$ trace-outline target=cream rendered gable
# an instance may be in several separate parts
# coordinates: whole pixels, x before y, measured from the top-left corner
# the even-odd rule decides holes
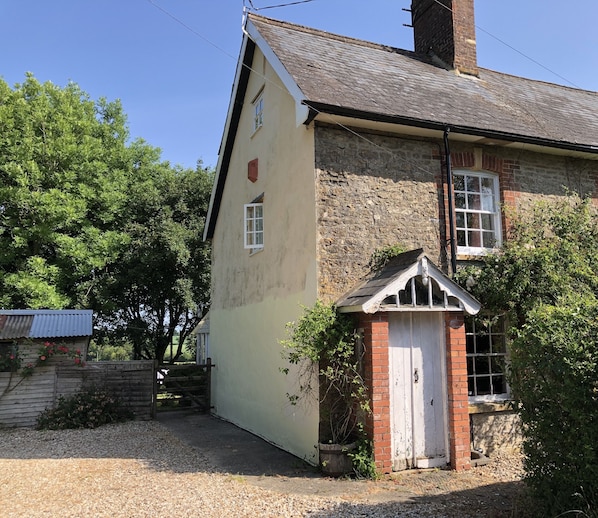
[[[212,241],[212,304],[210,310],[211,355],[214,365],[212,390],[214,413],[311,462],[317,462],[315,446],[318,436],[318,415],[317,400],[296,406],[290,405],[287,394],[298,391],[292,373],[286,376],[279,369],[287,366],[282,360],[280,340],[286,337],[285,323],[299,318],[301,304],[312,305],[316,298],[316,239],[313,129],[297,124],[297,102],[260,47],[260,41],[255,50],[229,164]],[[264,250],[252,255],[243,248],[243,207],[263,192],[264,224]],[[264,125],[254,133],[252,101],[261,90],[264,101]],[[258,180],[254,183],[247,179],[248,161],[259,158]]]

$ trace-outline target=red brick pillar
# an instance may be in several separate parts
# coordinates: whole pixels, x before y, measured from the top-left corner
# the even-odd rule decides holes
[[[448,411],[449,415],[449,442],[451,462],[451,467],[458,471],[470,469],[471,465],[470,442],[470,427],[468,407],[467,363],[466,356],[466,341],[465,328],[462,313],[445,313],[446,344],[447,352]]]
[[[370,390],[371,406],[372,413],[368,417],[366,423],[366,430],[373,443],[374,458],[377,469],[382,473],[391,473],[392,467],[390,408],[388,316],[387,312],[372,315],[364,314],[359,315],[360,326],[363,330],[363,342],[365,350],[364,363],[364,369],[365,381]]]

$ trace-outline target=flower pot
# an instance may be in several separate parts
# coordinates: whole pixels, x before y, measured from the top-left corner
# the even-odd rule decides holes
[[[333,477],[338,477],[350,474],[353,471],[352,460],[348,453],[356,449],[357,443],[353,443],[344,445],[323,443],[319,443],[319,461],[321,470],[325,475]]]

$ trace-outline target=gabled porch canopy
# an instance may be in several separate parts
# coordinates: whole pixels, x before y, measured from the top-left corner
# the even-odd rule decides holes
[[[479,312],[481,306],[479,302],[447,276],[427,258],[422,249],[417,249],[396,256],[385,266],[337,301],[336,305],[339,311],[349,313],[360,312],[371,314],[380,311],[464,311],[468,314],[473,315]]]

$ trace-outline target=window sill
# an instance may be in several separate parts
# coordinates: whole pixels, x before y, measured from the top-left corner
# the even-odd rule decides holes
[[[468,406],[468,410],[469,414],[492,413],[497,412],[514,411],[511,400],[505,399],[504,400],[494,401],[470,401]]]
[[[258,127],[253,129],[253,130],[250,136],[250,139],[254,139],[252,138],[260,131],[263,126],[263,124]]]
[[[464,261],[480,261],[484,259],[487,255],[496,253],[500,250],[497,248],[488,249],[472,250],[459,250],[457,253],[457,260]]]
[[[261,248],[250,249],[250,251],[249,255],[250,257],[259,253],[263,251],[264,249],[263,247]]]

